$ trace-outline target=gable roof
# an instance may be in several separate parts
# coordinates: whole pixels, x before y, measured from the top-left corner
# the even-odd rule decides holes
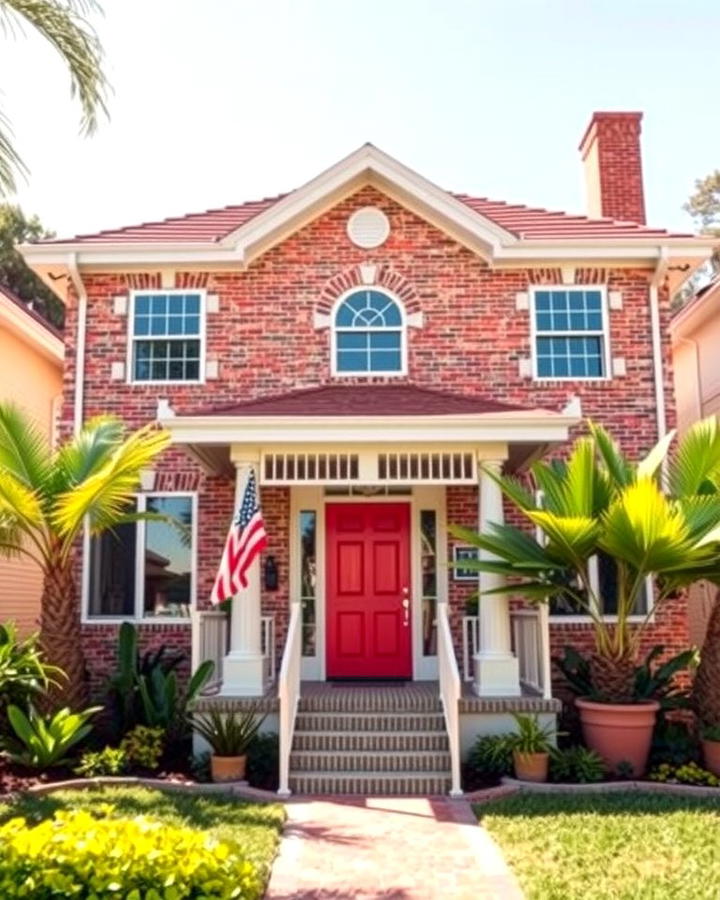
[[[64,358],[64,346],[62,333],[6,287],[0,285],[0,325],[7,328],[29,344],[36,350],[57,364],[61,366]]]

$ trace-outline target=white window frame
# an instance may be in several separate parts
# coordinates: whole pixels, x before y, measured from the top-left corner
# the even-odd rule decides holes
[[[133,495],[139,512],[146,511],[148,498],[170,498],[190,497],[192,506],[191,547],[191,571],[190,604],[191,615],[186,617],[176,616],[146,616],[144,612],[144,557],[143,550],[145,546],[146,522],[142,521],[135,523],[136,533],[135,578],[135,612],[133,616],[91,615],[89,609],[91,555],[91,541],[89,529],[85,529],[83,545],[82,598],[82,608],[81,620],[82,624],[93,625],[120,624],[127,622],[144,625],[159,624],[169,624],[190,626],[192,622],[192,611],[197,609],[198,541],[198,491],[149,491]]]
[[[331,348],[331,377],[336,378],[362,378],[369,379],[406,377],[408,372],[408,319],[404,304],[396,294],[382,286],[374,285],[356,285],[339,296],[334,303],[330,316]],[[400,346],[401,366],[399,371],[338,371],[338,359],[337,334],[338,330],[342,332],[364,331],[375,332],[395,332],[400,331]],[[337,328],[335,323],[337,312],[347,298],[363,291],[374,291],[385,295],[397,305],[401,315],[401,323],[400,327],[374,326],[368,326],[364,328]]]
[[[612,380],[612,360],[610,344],[609,309],[608,304],[607,285],[579,285],[533,285],[530,290],[530,331],[533,380],[541,382],[571,381],[600,382]],[[601,308],[602,330],[586,331],[569,330],[563,331],[538,331],[536,324],[536,293],[554,291],[598,291],[601,295]],[[538,374],[538,364],[537,341],[538,337],[560,338],[587,337],[600,337],[602,342],[602,361],[604,374],[600,376],[547,376]]]
[[[137,386],[158,385],[192,385],[205,383],[206,353],[207,290],[203,288],[174,288],[172,289],[134,289],[130,291],[127,331],[126,379],[127,383]],[[196,294],[200,299],[199,321],[200,327],[198,338],[200,342],[199,367],[199,379],[191,379],[139,380],[134,378],[134,346],[136,341],[165,340],[173,341],[178,340],[195,340],[196,338],[185,335],[167,336],[156,336],[150,335],[138,337],[134,335],[135,302],[137,296],[181,295]]]

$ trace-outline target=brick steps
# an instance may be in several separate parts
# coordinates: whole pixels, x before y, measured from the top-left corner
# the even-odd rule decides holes
[[[336,688],[308,694],[300,699],[290,762],[290,788],[293,793],[305,794],[404,795],[445,795],[451,787],[448,741],[441,705],[435,691],[389,687]]]

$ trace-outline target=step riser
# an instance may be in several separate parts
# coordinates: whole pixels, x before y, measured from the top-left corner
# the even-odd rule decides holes
[[[424,752],[447,752],[449,748],[447,735],[442,733],[370,733],[320,734],[312,732],[299,734],[296,730],[293,747],[298,751],[333,752],[394,752],[401,753]]]
[[[418,777],[414,778],[398,776],[390,778],[377,778],[331,777],[313,775],[311,776],[290,776],[290,788],[293,794],[347,794],[368,796],[409,795],[446,795],[450,789],[450,779],[445,777]]]
[[[425,713],[435,713],[440,712],[442,708],[438,699],[431,697],[415,697],[407,699],[395,699],[384,696],[362,696],[355,697],[342,694],[337,697],[329,696],[301,698],[298,707],[299,712],[346,712]]]
[[[403,731],[445,733],[445,726],[442,714],[433,715],[393,714],[368,714],[364,715],[348,714],[311,714],[299,713],[296,719],[296,730],[303,732],[343,732],[347,731],[364,732],[392,732]]]
[[[416,772],[437,772],[445,776],[450,769],[450,759],[448,754],[414,754],[410,753],[396,754],[383,754],[331,753],[327,754],[292,752],[290,763],[290,769],[293,774],[299,775],[303,772],[341,772],[350,775],[361,772],[384,772],[411,775]]]

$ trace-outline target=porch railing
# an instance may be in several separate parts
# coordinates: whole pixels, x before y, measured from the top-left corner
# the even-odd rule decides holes
[[[512,647],[519,661],[519,675],[522,686],[548,699],[551,695],[551,683],[548,615],[546,604],[541,604],[537,609],[513,609],[510,614],[511,624]]]
[[[215,665],[211,681],[206,687],[204,693],[218,692],[222,684],[223,659],[229,651],[230,625],[228,614],[221,610],[202,610],[191,613],[192,627],[191,663],[193,672],[204,660],[212,660]],[[274,616],[262,616],[261,621],[261,648],[264,659],[264,671],[266,684],[272,684],[276,679],[275,625]]]
[[[302,617],[301,602],[292,601],[287,637],[280,668],[278,689],[279,709],[279,784],[278,794],[282,796],[290,796],[289,777],[289,766],[298,704],[300,696],[301,655],[302,647]]]
[[[439,602],[437,610],[438,662],[440,693],[448,736],[451,764],[451,796],[461,796],[460,759],[459,703],[461,695],[461,683],[451,633],[446,602]]]
[[[546,604],[542,604],[536,609],[515,609],[510,611],[512,649],[519,661],[519,674],[521,685],[531,691],[539,694],[547,699],[551,697],[551,681],[548,613]],[[474,659],[479,647],[479,616],[464,616],[462,620],[462,678],[466,683],[474,679]]]

